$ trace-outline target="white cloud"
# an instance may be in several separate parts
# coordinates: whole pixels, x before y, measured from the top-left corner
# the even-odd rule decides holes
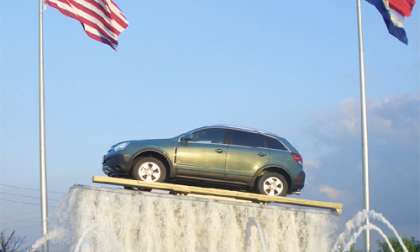
[[[319,168],[320,166],[320,162],[319,160],[311,159],[309,160],[304,160],[304,166],[306,170],[314,170]]]
[[[337,122],[342,126],[345,131],[347,131],[352,134],[356,134],[358,131],[359,127],[356,108],[354,99],[347,99],[340,104],[340,121]]]
[[[342,196],[343,194],[343,192],[333,187],[326,185],[321,185],[319,189],[320,192],[324,194],[329,198],[332,199],[336,199]]]
[[[371,200],[371,207],[376,210],[385,214],[403,233],[420,238],[420,187],[418,183],[420,176],[420,94],[415,94],[390,97],[381,100],[369,101],[368,106],[369,150],[369,157]],[[308,169],[306,191],[319,199],[326,197],[333,199],[338,197],[345,205],[344,218],[349,217],[359,210],[363,208],[363,187],[362,182],[360,112],[359,100],[355,98],[346,100],[339,104],[338,108],[316,118],[309,131],[313,143],[312,160],[317,160],[315,169]]]

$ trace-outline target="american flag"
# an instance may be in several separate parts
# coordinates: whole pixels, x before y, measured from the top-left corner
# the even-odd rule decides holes
[[[128,26],[128,22],[126,18],[114,1],[110,0],[44,0],[48,5],[57,9],[65,15],[80,21],[87,35],[92,38],[98,41],[109,45],[114,49],[116,49],[118,42],[118,38],[121,32],[125,30]]]

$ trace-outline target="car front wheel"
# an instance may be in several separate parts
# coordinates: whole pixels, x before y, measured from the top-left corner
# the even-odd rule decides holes
[[[286,196],[288,191],[288,183],[285,177],[282,175],[278,173],[270,172],[266,172],[258,179],[257,186],[257,192],[263,194],[273,196]]]
[[[159,160],[153,157],[143,157],[145,158],[140,158],[135,164],[132,171],[132,177],[135,179],[146,182],[161,182],[165,181],[166,177],[166,170],[164,164]]]

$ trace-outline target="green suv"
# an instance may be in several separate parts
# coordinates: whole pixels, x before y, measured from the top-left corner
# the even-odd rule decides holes
[[[270,133],[259,131],[227,126],[209,126],[193,130],[176,137],[167,139],[146,140],[124,141],[113,146],[103,158],[103,172],[109,176],[132,178],[143,181],[150,182],[178,181],[213,182],[229,185],[240,185],[262,194],[278,196],[282,196],[299,191],[303,188],[305,179],[302,163],[302,157],[294,147],[285,139]]]

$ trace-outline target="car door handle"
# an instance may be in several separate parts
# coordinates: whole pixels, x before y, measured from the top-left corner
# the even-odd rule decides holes
[[[266,154],[262,152],[260,152],[259,151],[258,156],[262,157],[266,156]]]
[[[223,149],[219,148],[218,148],[214,150],[218,153],[223,153]]]

